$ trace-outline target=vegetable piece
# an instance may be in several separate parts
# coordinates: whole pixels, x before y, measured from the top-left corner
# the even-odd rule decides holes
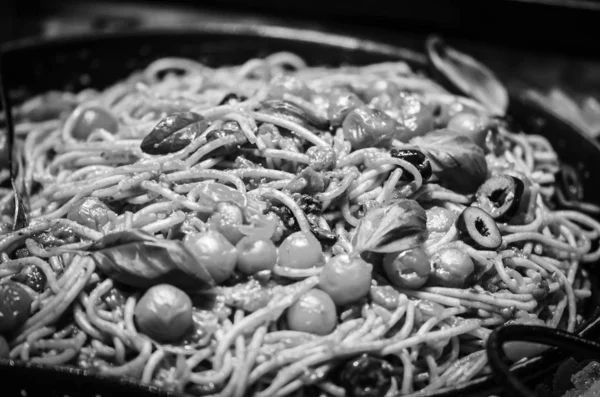
[[[401,94],[401,91],[397,84],[392,81],[388,79],[383,79],[379,80],[375,80],[367,85],[366,89],[361,93],[367,102],[371,102],[377,97],[383,96],[387,96],[390,98],[394,98]]]
[[[392,149],[390,153],[392,157],[407,161],[416,167],[422,176],[423,182],[427,181],[432,175],[432,171],[431,164],[427,157],[421,152],[417,150],[411,149]],[[407,172],[402,175],[403,179],[410,181],[414,180],[414,176]]]
[[[230,93],[225,95],[218,105],[232,105],[247,100],[247,98],[246,97],[242,95],[238,96],[238,95],[234,93]]]
[[[154,155],[165,154],[176,152],[188,146],[192,141],[200,136],[208,126],[208,122],[199,114],[192,112],[182,112],[169,115],[161,120],[154,128],[143,140],[140,147],[143,152]]]
[[[326,335],[331,333],[337,325],[337,314],[336,307],[332,299],[326,292],[316,289],[312,289],[304,294],[287,310],[286,317],[288,327],[292,330],[306,332],[321,335]]]
[[[314,170],[319,171],[330,171],[335,167],[337,159],[336,153],[332,147],[313,146],[308,149],[306,153],[309,159],[309,164]]]
[[[336,89],[329,97],[329,105],[327,111],[329,121],[332,127],[337,127],[341,126],[349,112],[364,105],[358,96],[351,92],[344,92]]]
[[[333,257],[326,263],[320,275],[319,284],[319,288],[328,293],[338,307],[355,302],[364,297],[368,294],[371,287],[371,283],[373,266],[360,258],[351,258],[345,254]]]
[[[324,173],[318,172],[312,167],[308,166],[295,176],[286,187],[286,189],[293,193],[295,192],[299,192],[311,195],[322,192],[329,186],[330,181],[330,177]]]
[[[486,180],[488,171],[484,152],[471,138],[446,129],[441,129],[421,137],[417,137],[411,140],[429,159],[433,173],[439,180],[441,185],[462,194],[472,193]]]
[[[32,298],[22,286],[14,282],[5,282],[0,285],[0,335],[7,336],[14,332],[22,326],[30,316],[31,310]]]
[[[343,123],[343,131],[345,139],[350,142],[353,150],[369,147],[388,147],[395,136],[397,131],[401,126],[393,119],[381,111],[364,106],[351,110],[346,117]]]
[[[212,152],[211,155],[216,157],[217,156],[232,154],[238,152],[243,144],[247,142],[247,139],[238,123],[234,121],[223,123],[223,126],[219,129],[210,131],[206,136],[207,142],[233,135],[237,139],[233,142],[225,145]]]
[[[185,246],[194,256],[196,261],[202,264],[211,276],[215,283],[219,284],[229,278],[233,272],[237,261],[238,251],[220,232],[210,231],[190,234],[184,238],[183,242]]]
[[[310,225],[310,229],[312,234],[323,244],[331,246],[337,242],[337,237],[336,233],[330,230],[324,228],[320,225],[318,216],[313,214],[308,214],[307,219]]]
[[[323,264],[323,251],[320,242],[311,234],[299,231],[291,234],[282,242],[278,249],[279,261],[279,266],[300,269],[307,269],[315,266],[319,266]]]
[[[283,74],[277,76],[272,79],[269,85],[268,97],[271,99],[282,99],[284,94],[288,93],[304,99],[310,99],[313,91],[301,81],[293,76]]]
[[[383,286],[372,286],[370,290],[370,297],[373,303],[377,304],[391,311],[396,310],[400,301],[400,295],[398,291],[393,287],[389,285],[385,285]]]
[[[0,359],[7,359],[9,358],[10,348],[7,341],[6,340],[1,334],[0,336]]]
[[[221,202],[229,202],[238,204],[240,206],[244,206],[246,199],[242,193],[235,189],[221,183],[211,182],[202,182],[197,184],[194,190],[196,193],[198,203],[207,206],[207,212],[212,213],[215,204]]]
[[[271,240],[265,239],[258,239],[250,236],[246,236],[239,241],[236,247],[238,251],[237,267],[243,274],[250,275],[266,270],[272,270],[277,262],[277,249],[275,245]]]
[[[296,104],[283,100],[273,99],[262,102],[256,110],[260,112],[269,114],[282,116],[302,125],[315,128],[319,130],[325,130],[329,129],[329,121],[323,118],[307,109],[302,108]]]
[[[438,206],[436,206],[426,210],[427,223],[427,229],[429,233],[436,232],[441,233],[445,233],[451,228],[455,221],[457,217],[456,213],[448,209]]]
[[[427,53],[430,63],[454,90],[466,96],[470,96],[478,101],[494,114],[504,115],[508,107],[508,92],[492,71],[480,62],[468,55],[447,46],[438,36],[433,36],[426,41]]]
[[[340,374],[340,385],[345,389],[347,397],[384,397],[391,387],[394,370],[391,364],[384,359],[367,354],[364,354],[359,357],[348,362],[344,366]]]
[[[47,280],[46,275],[35,265],[26,265],[20,273],[11,277],[11,280],[21,283],[27,286],[36,292],[40,293],[44,290]]]
[[[75,139],[86,140],[92,132],[98,129],[103,129],[113,134],[117,132],[119,127],[117,119],[107,110],[103,108],[94,106],[95,107],[88,107],[82,110],[75,118],[71,134]]]
[[[484,210],[494,219],[500,222],[507,222],[517,214],[524,191],[524,184],[522,180],[509,175],[495,175],[487,180],[481,185],[476,194],[477,201],[480,207]]]
[[[428,282],[429,285],[453,288],[464,288],[470,285],[475,268],[473,261],[467,253],[455,248],[443,248],[433,254],[431,258],[432,273],[430,275]]]
[[[140,230],[127,230],[108,234],[91,244],[87,249],[96,263],[99,270],[109,277],[121,283],[138,288],[147,288],[162,283],[168,283],[181,288],[203,289],[214,285],[214,281],[205,264],[197,254],[188,250],[182,241],[159,239]]]
[[[393,285],[400,288],[418,289],[426,283],[431,273],[431,267],[428,256],[422,248],[418,247],[397,253],[389,253],[384,256],[383,268],[388,278]]]
[[[242,208],[235,203],[227,202],[218,202],[215,207],[214,214],[209,218],[208,223],[211,229],[220,233],[233,245],[237,244],[244,236],[240,231],[239,227],[244,224],[244,216]]]
[[[384,253],[403,251],[418,246],[424,241],[426,228],[426,215],[424,209],[414,200],[403,199],[397,200],[382,208],[374,209],[363,217],[358,225],[352,242],[357,253],[368,251]]]
[[[116,218],[117,216],[106,204],[96,197],[85,197],[75,203],[69,210],[67,214],[67,219],[71,220],[89,228],[100,231],[112,218]]]
[[[140,331],[156,341],[163,343],[170,343],[179,341],[192,328],[193,324],[192,302],[189,296],[181,290],[169,284],[160,284],[149,288],[136,305],[134,313],[135,319]]]
[[[502,242],[502,237],[496,223],[488,213],[481,209],[476,207],[467,207],[459,216],[456,222],[457,229],[464,240],[478,249],[491,250],[495,250],[501,246]]]

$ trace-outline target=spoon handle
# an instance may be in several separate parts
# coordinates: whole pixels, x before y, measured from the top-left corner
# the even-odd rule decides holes
[[[489,336],[486,347],[490,366],[493,371],[494,378],[498,384],[505,385],[509,391],[517,396],[530,397],[536,397],[535,393],[524,385],[522,381],[510,370],[503,347],[504,343],[516,341],[538,343],[558,348],[564,352],[582,359],[600,359],[600,343],[565,331],[541,326],[511,324],[496,328]]]

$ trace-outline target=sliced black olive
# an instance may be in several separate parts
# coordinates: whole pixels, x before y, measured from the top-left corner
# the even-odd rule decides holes
[[[0,359],[7,359],[9,358],[10,348],[6,340],[3,336],[0,335]]]
[[[44,289],[47,281],[46,276],[37,266],[33,265],[26,265],[20,273],[13,276],[11,280],[21,283],[27,286],[40,294]]]
[[[426,156],[420,151],[411,149],[394,149],[390,151],[392,157],[407,161],[416,167],[421,174],[423,181],[427,181],[432,175],[432,170],[430,162]],[[413,175],[409,173],[404,173],[402,178],[406,180],[411,181],[414,179]]]
[[[220,105],[230,105],[241,102],[242,102],[248,99],[244,96],[238,96],[237,94],[233,93],[229,93],[223,98],[219,104]]]
[[[584,193],[582,183],[579,174],[576,169],[571,166],[565,164],[561,164],[560,169],[558,175],[558,186],[561,190],[565,198],[570,201],[580,201],[584,199]]]
[[[348,397],[382,397],[386,395],[391,385],[394,369],[390,363],[380,358],[368,354],[364,354],[359,357],[346,363],[340,373],[339,380],[340,386],[344,388]]]
[[[281,115],[302,125],[313,127],[320,130],[329,130],[329,121],[310,111],[290,102],[276,99],[273,99],[262,102],[259,106],[257,111],[269,114],[277,115]]]
[[[494,219],[500,222],[507,222],[516,215],[520,206],[520,202],[524,192],[524,183],[520,179],[507,175],[496,175],[484,182],[479,188],[476,195],[479,206],[485,211]]]
[[[150,134],[145,137],[141,144],[141,150],[146,153],[155,155],[166,154],[176,152],[188,146],[191,142],[202,134],[208,125],[202,116],[193,112],[183,112],[170,115],[161,120],[154,128]]]
[[[481,209],[476,207],[467,207],[459,216],[456,222],[457,229],[463,238],[469,243],[479,249],[490,250],[496,250],[502,243],[502,237],[496,223],[488,213]]]

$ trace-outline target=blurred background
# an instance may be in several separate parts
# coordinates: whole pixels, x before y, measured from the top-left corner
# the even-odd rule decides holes
[[[243,21],[254,24],[278,24],[351,34],[393,43],[401,36],[404,42],[412,40],[418,48],[426,34],[435,33],[443,35],[449,44],[473,55],[488,64],[512,90],[526,90],[595,136],[600,136],[600,44],[595,38],[597,24],[600,19],[600,0],[438,0],[396,1],[394,11],[386,7],[387,0],[369,0],[367,8],[364,2],[325,0],[284,1],[278,0],[196,0],[144,1],[0,0],[0,43],[25,37],[53,37],[91,32],[122,31],[149,28],[192,28],[206,20]]]

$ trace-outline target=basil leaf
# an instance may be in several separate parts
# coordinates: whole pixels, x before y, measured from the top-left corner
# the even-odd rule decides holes
[[[484,152],[470,137],[445,129],[432,132],[421,137],[416,137],[409,142],[416,145],[430,160],[433,174],[439,179],[441,185],[462,194],[473,193],[487,178],[488,171]]]
[[[426,212],[415,200],[400,199],[385,207],[375,209],[365,215],[359,222],[353,241],[354,249],[359,253],[367,251],[382,253],[399,252],[415,247],[424,242],[426,229]]]
[[[181,241],[159,239],[142,231],[132,230],[108,234],[93,243],[88,248],[99,270],[109,277],[121,283],[138,288],[148,288],[159,283],[167,283],[185,289],[203,289],[213,286],[214,282],[210,274],[202,263],[199,263],[192,253],[184,247]]]

